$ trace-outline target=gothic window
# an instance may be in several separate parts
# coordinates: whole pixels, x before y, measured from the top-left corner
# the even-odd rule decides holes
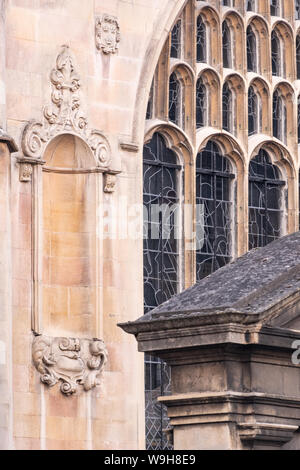
[[[300,0],[295,0],[295,18],[296,20],[300,20]]]
[[[207,90],[201,78],[197,80],[196,91],[196,123],[197,129],[205,126],[208,125],[208,103]]]
[[[225,83],[223,87],[222,98],[222,107],[223,129],[227,131],[232,133],[233,131],[233,93],[230,89],[228,85],[228,83]]]
[[[281,0],[270,0],[270,12],[271,16],[280,16],[281,12],[280,3]]]
[[[300,77],[300,35],[297,35],[296,40],[296,56],[297,74],[297,78],[299,81]]]
[[[284,142],[286,141],[286,134],[287,116],[287,112],[284,100],[280,94],[278,90],[276,90],[273,95],[273,136]]]
[[[271,39],[272,59],[272,74],[276,76],[280,76],[281,74],[281,43],[279,38],[276,32],[272,31]]]
[[[222,5],[225,6],[233,6],[232,4],[232,0],[222,0]]]
[[[182,40],[182,22],[180,19],[175,25],[172,30],[171,35],[171,54],[170,54],[172,58],[181,58]]]
[[[200,15],[199,15],[197,19],[197,62],[207,62],[207,33],[206,26],[203,20]]]
[[[281,228],[283,212],[282,207],[282,192],[285,182],[280,179],[280,173],[277,167],[273,165],[267,152],[261,149],[259,153],[255,158],[251,160],[249,168],[249,249],[251,249],[264,246],[281,236]]]
[[[178,126],[183,127],[184,117],[182,90],[182,84],[177,77],[176,73],[172,73],[170,77],[169,84],[169,120]]]
[[[232,252],[231,248],[232,244],[232,214],[233,206],[231,194],[231,183],[234,178],[229,160],[221,154],[219,147],[214,142],[210,141],[202,152],[197,155],[196,168],[196,197],[197,211],[202,214],[203,220],[198,220],[197,233],[197,250],[196,254],[197,276],[197,282],[226,264],[231,260]]]
[[[254,11],[252,12],[256,11],[256,0],[246,0],[246,11]]]
[[[259,132],[259,99],[252,86],[250,86],[248,92],[248,132],[249,136],[255,134]]]
[[[230,30],[226,21],[224,21],[222,27],[222,40],[223,60],[223,66],[226,68],[232,68],[232,49],[231,38],[231,34]]]
[[[256,36],[251,26],[248,26],[247,31],[247,67],[248,71],[255,72],[257,72],[257,45]]]
[[[181,167],[178,163],[175,153],[168,149],[162,137],[156,133],[150,142],[144,146],[144,160],[143,164],[144,182],[143,200],[145,213],[144,224],[144,308],[145,314],[179,292],[179,268],[178,215],[178,208],[180,189],[180,181]],[[167,366],[159,360],[147,355],[145,359],[146,407],[146,442],[148,450],[167,449],[168,445],[167,439],[162,430],[166,428],[168,422],[164,408],[157,401],[157,397],[168,393],[169,382],[170,378]]]

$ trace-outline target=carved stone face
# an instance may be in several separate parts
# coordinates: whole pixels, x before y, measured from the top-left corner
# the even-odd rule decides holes
[[[96,40],[97,48],[102,50],[106,54],[112,53],[116,53],[118,49],[120,40],[119,25],[117,20],[114,16],[104,15],[102,19],[97,18],[96,25]]]

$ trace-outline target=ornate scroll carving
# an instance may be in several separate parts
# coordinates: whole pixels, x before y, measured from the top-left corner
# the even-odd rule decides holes
[[[86,392],[100,384],[100,379],[101,373],[106,363],[108,354],[103,340],[91,340],[71,338],[52,338],[44,336],[39,336],[34,339],[32,353],[34,365],[41,375],[41,382],[51,387],[61,382],[60,390],[64,394],[68,396],[75,394],[81,384]]]
[[[97,17],[96,20],[96,32],[95,30],[96,38],[96,43],[97,49],[102,51],[105,54],[113,54],[117,52],[119,48],[120,36],[120,30],[119,23],[116,17],[106,14],[101,17],[103,18]]]
[[[81,108],[80,93],[81,84],[80,79],[75,67],[74,60],[68,46],[62,46],[62,50],[58,56],[56,62],[56,68],[53,69],[50,75],[50,79],[52,86],[51,104],[44,107],[42,122],[32,121],[25,127],[22,140],[22,148],[25,155],[35,159],[40,159],[48,142],[57,135],[69,133],[79,136],[89,145],[95,155],[96,166],[107,168],[110,162],[110,148],[108,143],[104,136],[98,131],[93,129],[89,129],[87,119]]]

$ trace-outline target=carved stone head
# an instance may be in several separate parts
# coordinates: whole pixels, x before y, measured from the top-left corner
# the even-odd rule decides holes
[[[100,18],[96,18],[96,44],[98,49],[103,51],[106,54],[115,53],[118,51],[120,39],[120,30],[118,21],[116,17],[109,15],[105,14]]]

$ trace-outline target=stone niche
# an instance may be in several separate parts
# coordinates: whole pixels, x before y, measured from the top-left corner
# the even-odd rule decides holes
[[[300,449],[299,429],[300,419],[300,231],[274,242],[264,248],[253,250],[147,314],[136,321],[120,325],[125,332],[136,335],[139,351],[159,357],[171,366],[171,395],[158,398],[167,407],[176,450],[283,449]]]

